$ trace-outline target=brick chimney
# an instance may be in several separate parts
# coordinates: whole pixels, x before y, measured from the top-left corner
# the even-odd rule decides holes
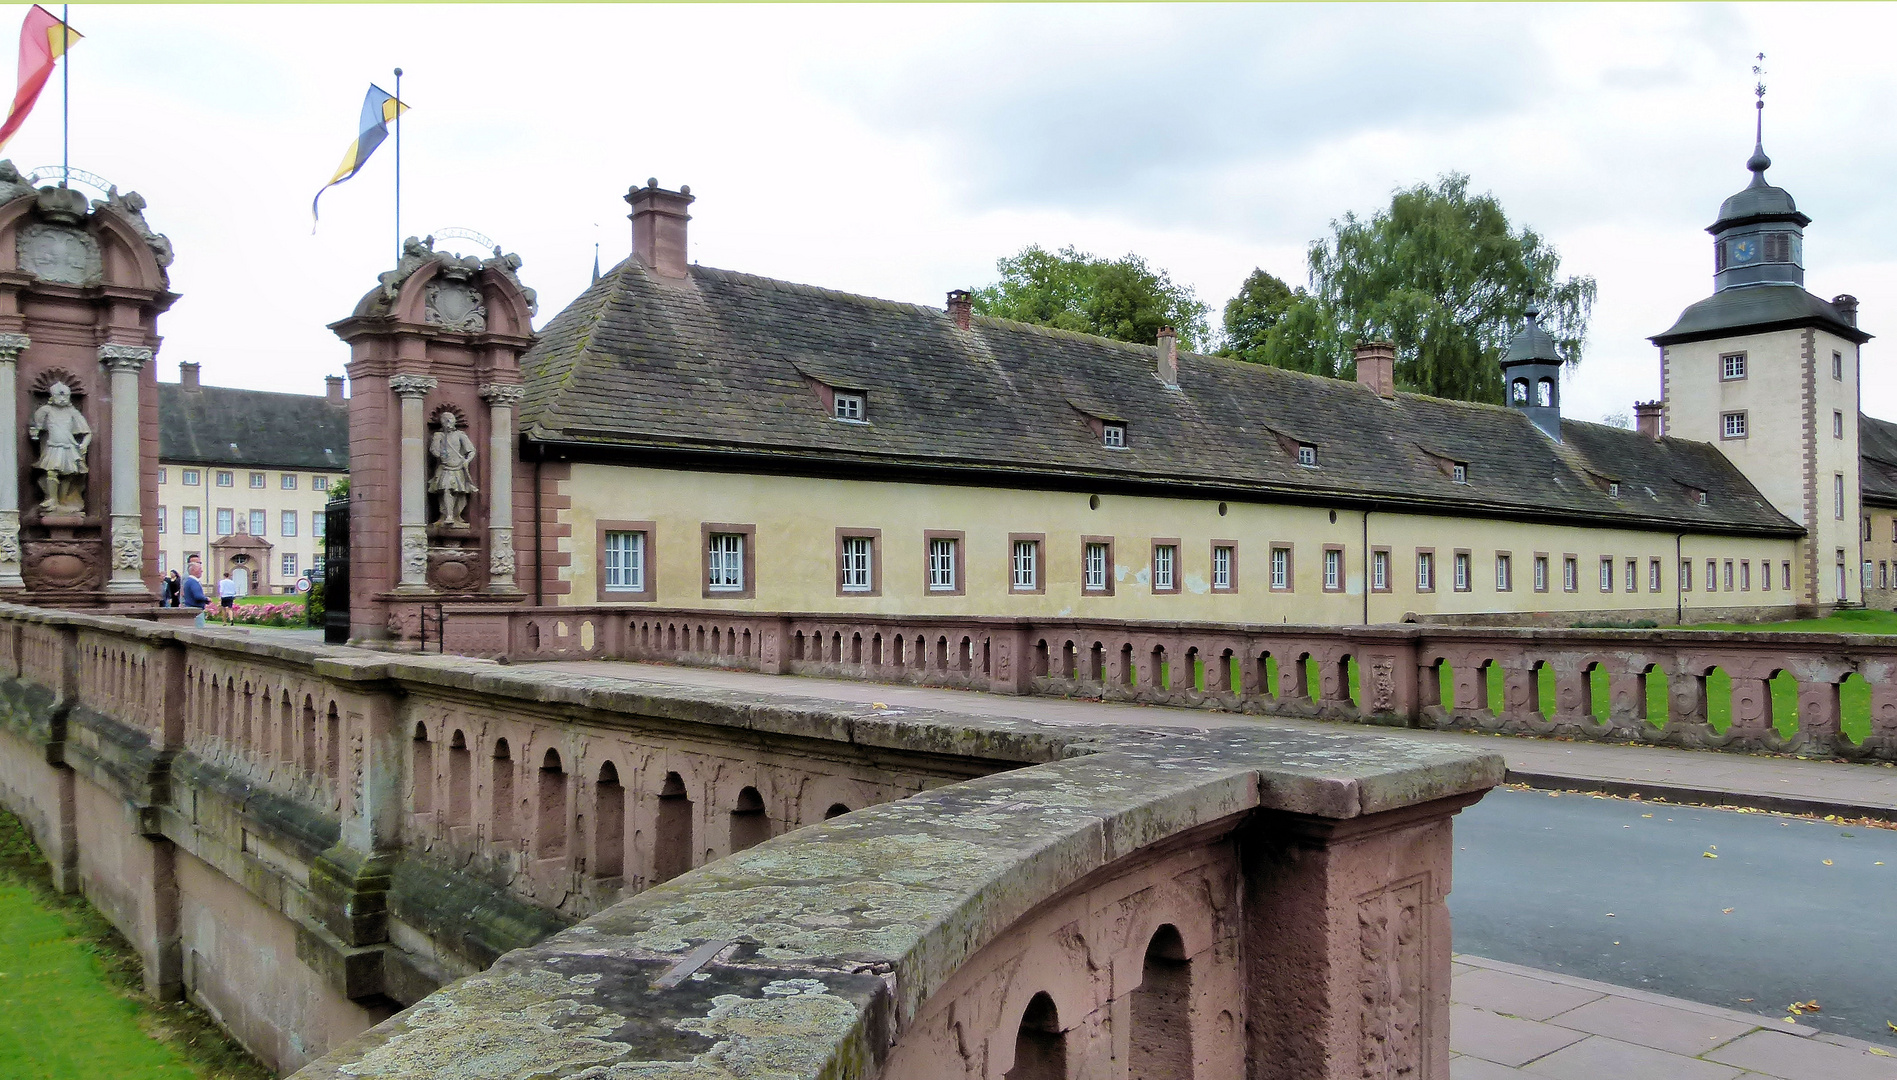
[[[345,404],[344,393],[344,380],[343,376],[330,375],[325,378],[326,385],[327,401],[330,405],[341,406]]]
[[[200,364],[196,362],[185,361],[180,363],[180,382],[183,389],[194,392],[201,389],[200,376]]]
[[[1157,335],[1157,350],[1156,373],[1161,382],[1168,387],[1177,388],[1179,384],[1176,339],[1176,330],[1168,326],[1160,329]]]
[[[957,327],[963,330],[970,329],[972,317],[972,295],[969,290],[955,289],[947,293],[947,311]]]
[[[1832,305],[1849,324],[1854,327],[1858,325],[1858,299],[1848,294],[1842,294],[1833,298]]]
[[[1635,402],[1634,407],[1637,432],[1650,439],[1657,440],[1662,439],[1664,432],[1663,403],[1658,400],[1644,402]]]
[[[1358,345],[1355,351],[1356,378],[1358,383],[1370,388],[1381,397],[1388,399],[1394,398],[1394,345],[1387,342],[1365,342]]]
[[[632,208],[632,253],[643,265],[661,276],[683,278],[688,275],[687,224],[690,219],[687,209],[694,200],[688,185],[682,185],[676,192],[660,188],[655,178],[650,178],[645,188],[631,188],[625,198]]]

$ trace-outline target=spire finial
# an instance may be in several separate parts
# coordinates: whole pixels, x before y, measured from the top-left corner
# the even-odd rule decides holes
[[[1754,185],[1763,186],[1765,182],[1763,176],[1764,171],[1770,167],[1771,161],[1762,148],[1762,121],[1766,89],[1765,76],[1765,54],[1761,52],[1756,55],[1752,71],[1756,81],[1755,90],[1756,99],[1755,140],[1755,149],[1746,167],[1755,174]]]
[[[1525,317],[1530,327],[1536,326],[1540,313],[1540,308],[1538,302],[1531,300],[1525,309]]]

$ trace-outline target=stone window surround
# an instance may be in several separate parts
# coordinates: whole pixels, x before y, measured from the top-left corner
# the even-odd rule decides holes
[[[1610,556],[1602,556],[1600,560],[1600,577],[1599,588],[1602,593],[1612,593],[1614,589],[1614,558]]]
[[[248,486],[252,489],[264,489],[267,485],[267,473],[259,471],[251,471],[248,475]]]
[[[1183,591],[1182,584],[1183,573],[1180,538],[1174,537],[1168,538],[1151,538],[1149,564],[1152,579],[1150,583],[1152,593],[1170,595],[1179,594]],[[1158,584],[1158,552],[1161,547],[1170,547],[1172,551],[1172,583],[1169,587],[1161,588]]]
[[[1080,564],[1082,592],[1087,595],[1104,596],[1115,595],[1115,538],[1110,535],[1081,535],[1080,540]],[[1090,546],[1096,544],[1103,545],[1105,549],[1105,582],[1103,588],[1089,588],[1086,583],[1087,553]]]
[[[1724,382],[1744,381],[1748,378],[1749,370],[1748,354],[1743,351],[1728,353],[1722,353],[1719,357],[1719,381]],[[1729,374],[1729,360],[1737,360],[1737,374]]]
[[[181,535],[202,535],[202,525],[200,508],[194,506],[182,507],[181,524]],[[198,528],[190,528],[195,523]]]
[[[966,592],[966,532],[961,530],[924,530],[922,550],[921,583],[924,596],[963,596]],[[954,576],[953,589],[931,588],[931,567],[933,540],[946,539],[954,541],[953,571]]]
[[[199,486],[201,475],[200,471],[195,469],[181,469],[182,483],[186,486]]]
[[[1739,591],[1746,592],[1751,591],[1751,560],[1739,560]]]
[[[1650,557],[1648,561],[1648,592],[1653,593],[1663,592],[1663,561],[1657,557]]]
[[[1636,556],[1625,560],[1627,575],[1624,583],[1626,593],[1639,593],[1639,560]]]
[[[1579,587],[1578,553],[1564,552],[1562,557],[1563,587],[1565,593],[1578,593]]]
[[[595,566],[596,591],[602,603],[621,602],[656,602],[656,522],[612,519],[597,519],[596,523]],[[618,588],[608,589],[606,582],[606,534],[610,532],[638,532],[644,534],[644,559],[643,590],[632,590]],[[749,569],[750,551],[747,543],[745,555],[747,587],[750,581]],[[708,569],[705,576],[708,583]],[[709,532],[705,535],[708,543]]]
[[[1435,593],[1438,577],[1438,568],[1435,564],[1435,548],[1416,548],[1417,581],[1416,592],[1421,593]],[[1425,557],[1428,559],[1429,571],[1427,584],[1423,580],[1422,571]]]
[[[214,522],[214,535],[221,536],[235,535],[236,529],[235,508],[216,508]],[[229,515],[231,526],[230,530],[223,530],[223,523],[225,519],[225,515]]]
[[[1681,592],[1692,592],[1692,558],[1681,558],[1679,571],[1680,575],[1679,581]]]
[[[1720,440],[1725,441],[1743,440],[1749,437],[1749,410],[1734,410],[1721,412],[1720,429]],[[1729,434],[1731,426],[1728,421],[1734,417],[1738,417],[1738,434]]]
[[[1272,578],[1268,578],[1269,591],[1280,593],[1295,593],[1295,547],[1291,541],[1273,540],[1268,543],[1269,560],[1268,569],[1275,566],[1278,551],[1284,552],[1285,572],[1284,576],[1285,582],[1283,586],[1278,586]]]
[[[1047,582],[1046,539],[1045,533],[1010,533],[1008,537],[1007,554],[1007,579],[1010,593],[1022,595],[1045,595]],[[1033,543],[1035,551],[1034,584],[1031,588],[1018,587],[1015,582],[1013,562],[1015,547],[1021,543]]]
[[[1212,539],[1209,545],[1209,557],[1212,561],[1208,563],[1208,582],[1212,582],[1211,570],[1216,564],[1216,553],[1221,547],[1229,551],[1229,584],[1223,588],[1213,584],[1209,585],[1210,591],[1216,593],[1237,593],[1239,589],[1239,554],[1237,541],[1229,539]]]
[[[280,490],[298,490],[298,477],[296,473],[290,472],[285,472],[280,475]]]
[[[1472,553],[1471,549],[1454,549],[1452,553],[1452,592],[1471,592],[1473,588]]]
[[[699,549],[701,564],[701,596],[705,599],[754,599],[756,594],[755,549],[756,524],[716,523],[701,523],[701,542]],[[741,588],[734,590],[713,590],[710,583],[709,542],[712,535],[732,534],[744,537],[741,547]],[[649,584],[651,579],[649,566],[648,575]]]
[[[230,470],[216,470],[214,476],[215,486],[222,487],[234,487],[234,472]]]
[[[1832,351],[1832,376],[1835,381],[1843,381],[1843,359],[1841,351]]]
[[[1498,592],[1513,592],[1515,580],[1513,570],[1512,551],[1497,550],[1495,554],[1496,566],[1496,588]]]
[[[157,507],[156,530],[159,534],[165,534],[167,531],[168,520],[167,507],[162,504]]]
[[[1324,544],[1321,549],[1324,561],[1320,569],[1327,570],[1334,552],[1337,567],[1336,584],[1332,585],[1327,582],[1323,584],[1322,591],[1326,593],[1344,593],[1347,589],[1346,546],[1341,544]]]
[[[835,529],[834,554],[834,583],[837,597],[880,597],[882,593],[882,577],[883,557],[882,532],[879,528],[839,527]],[[870,561],[870,579],[868,589],[844,589],[844,542],[849,539],[865,539],[869,541]]]
[[[1536,579],[1531,583],[1534,592],[1546,594],[1551,591],[1552,562],[1548,552],[1538,551],[1532,553],[1532,571]]]
[[[1723,575],[1724,591],[1729,592],[1735,591],[1735,560],[1728,558],[1723,560]]]
[[[1705,592],[1718,592],[1718,563],[1716,558],[1707,558],[1706,565]]]
[[[1844,438],[1844,431],[1843,412],[1840,410],[1834,410],[1833,417],[1833,437],[1840,440]]]

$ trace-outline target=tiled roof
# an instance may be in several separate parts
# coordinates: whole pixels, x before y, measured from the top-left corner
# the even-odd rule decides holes
[[[1855,326],[1830,303],[1810,293],[1797,284],[1743,285],[1724,289],[1686,308],[1670,329],[1649,339],[1660,346],[1728,336],[1739,329],[1759,333],[1775,330],[1816,327],[1861,344],[1872,337]]]
[[[1861,490],[1865,502],[1884,506],[1897,506],[1897,424],[1859,413],[1859,431]]]
[[[1404,394],[1387,401],[1356,384],[1198,354],[1180,354],[1178,389],[1165,388],[1154,375],[1155,348],[979,316],[962,332],[944,311],[694,266],[685,281],[664,281],[628,259],[552,320],[522,362],[528,389],[521,420],[529,438],[574,456],[615,460],[726,459],[735,467],[1086,489],[1113,489],[1520,518],[1544,518],[1796,536],[1800,528],[1774,510],[1712,445],[1677,439],[1650,440],[1632,431],[1566,420],[1557,445],[1514,409]],[[868,394],[869,424],[839,423],[821,411],[812,380]],[[1128,448],[1107,450],[1089,426],[1087,414],[1128,423]],[[1299,442],[1316,446],[1317,469],[1296,464]],[[1452,483],[1450,463],[1467,462],[1468,484]]]
[[[347,408],[330,404],[326,397],[207,386],[191,391],[178,383],[159,383],[160,457],[161,461],[346,472],[349,460]]]

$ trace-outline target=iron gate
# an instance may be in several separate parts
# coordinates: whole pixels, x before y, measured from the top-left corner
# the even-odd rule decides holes
[[[324,627],[325,643],[345,644],[350,638],[349,572],[350,502],[346,499],[327,502],[325,509],[324,599],[326,611]]]

